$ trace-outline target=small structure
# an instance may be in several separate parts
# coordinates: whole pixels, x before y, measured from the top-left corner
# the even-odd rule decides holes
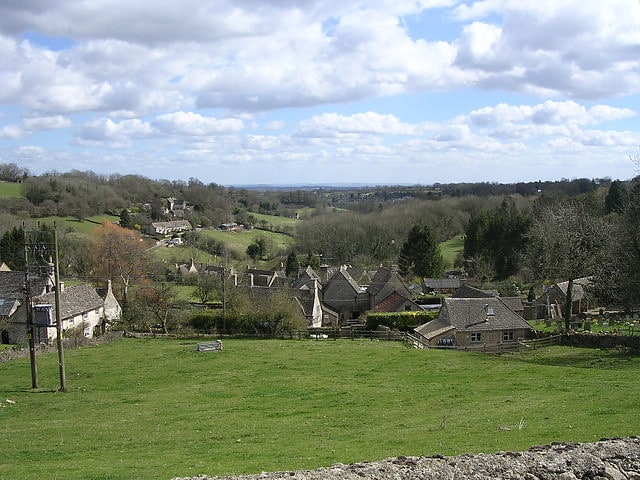
[[[222,341],[218,339],[219,340],[217,340],[213,342],[206,342],[198,344],[197,349],[197,351],[203,352],[214,351],[222,351],[223,349],[223,345]]]

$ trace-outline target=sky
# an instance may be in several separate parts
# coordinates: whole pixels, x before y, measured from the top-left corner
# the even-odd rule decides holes
[[[2,0],[0,7],[0,163],[15,163],[37,175],[49,172],[88,171],[103,175],[139,174],[152,179],[189,180],[225,185],[420,184],[467,182],[511,182],[584,178],[629,179],[640,173],[640,0],[486,0],[476,1],[432,0]]]

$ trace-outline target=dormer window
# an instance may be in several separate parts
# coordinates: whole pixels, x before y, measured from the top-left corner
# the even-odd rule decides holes
[[[493,307],[487,304],[485,306],[485,311],[487,316],[492,316],[496,315],[494,313]]]

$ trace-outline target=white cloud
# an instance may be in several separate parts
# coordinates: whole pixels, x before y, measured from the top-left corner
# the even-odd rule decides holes
[[[21,121],[26,129],[33,131],[34,130],[50,130],[67,128],[71,126],[71,120],[61,115],[55,115],[51,116],[37,117],[25,118]]]
[[[317,136],[321,137],[345,134],[402,135],[417,135],[420,131],[420,127],[399,121],[394,115],[384,115],[373,112],[357,113],[350,116],[345,116],[335,113],[327,113],[314,117],[299,124],[296,134],[302,136]]]
[[[226,118],[220,119],[209,117],[205,117],[199,114],[192,112],[176,112],[159,116],[152,124],[159,130],[164,133],[191,136],[205,136],[235,133],[243,129],[243,124],[242,120],[231,118]]]

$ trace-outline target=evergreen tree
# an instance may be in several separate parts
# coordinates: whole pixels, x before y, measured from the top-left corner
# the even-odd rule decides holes
[[[285,269],[286,276],[290,278],[294,277],[298,272],[299,266],[299,262],[295,252],[291,252],[287,257]]]
[[[124,228],[131,228],[132,226],[132,222],[130,214],[128,210],[129,209],[123,208],[120,213],[120,217],[119,222],[120,226]]]
[[[614,180],[611,184],[608,192],[605,198],[605,214],[614,213],[623,213],[625,210],[629,202],[629,193],[624,183],[618,180]]]
[[[25,239],[25,230],[21,227],[14,227],[7,231],[0,240],[0,260],[5,263],[12,270],[19,271],[25,269],[25,261],[24,256],[25,249],[24,245]]]
[[[410,231],[406,240],[402,246],[398,260],[398,265],[400,273],[405,276],[412,273],[421,277],[437,277],[442,274],[444,267],[444,262],[439,250],[439,245],[431,231],[427,225],[414,225]]]

